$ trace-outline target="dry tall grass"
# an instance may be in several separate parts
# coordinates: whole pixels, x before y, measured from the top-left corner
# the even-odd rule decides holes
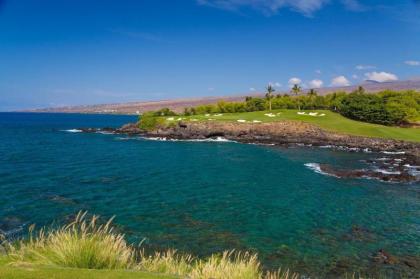
[[[94,216],[88,221],[86,217],[87,212],[79,212],[74,221],[69,224],[58,229],[49,230],[41,229],[39,233],[34,236],[32,232],[33,228],[30,229],[30,236],[28,241],[21,241],[16,245],[9,245],[9,256],[13,264],[31,264],[54,265],[69,267],[98,269],[109,268],[107,269],[128,268],[133,265],[135,252],[133,248],[127,244],[124,239],[124,235],[114,232],[111,226],[112,217],[105,225],[97,225],[98,216]]]
[[[64,267],[99,269],[134,269],[158,273],[170,274],[192,279],[296,279],[297,276],[288,272],[263,272],[257,255],[246,252],[226,251],[220,255],[213,255],[205,260],[194,259],[191,255],[182,255],[173,250],[146,255],[143,249],[139,252],[124,241],[124,235],[115,232],[111,224],[112,218],[106,223],[102,225],[98,224],[98,216],[87,218],[87,212],[79,212],[74,221],[67,225],[57,229],[41,229],[37,234],[33,233],[33,227],[30,228],[30,235],[28,240],[23,240],[15,244],[8,244],[6,249],[9,262],[13,265],[50,265]]]
[[[192,270],[195,263],[194,258],[190,255],[182,255],[178,254],[176,250],[169,249],[165,252],[156,252],[152,255],[147,256],[142,250],[140,253],[140,259],[137,268],[141,270],[160,273],[176,275],[183,276],[188,275]]]
[[[212,278],[225,279],[248,279],[261,278],[260,262],[259,262],[256,254],[251,254],[247,252],[244,253],[232,251],[225,251],[221,256],[217,255],[213,255],[206,260],[199,261],[191,273],[189,274],[192,279],[208,279]]]

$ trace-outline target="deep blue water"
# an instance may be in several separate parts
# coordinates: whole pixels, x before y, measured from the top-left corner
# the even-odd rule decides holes
[[[320,174],[306,167],[306,163],[328,163],[338,166],[359,166],[363,160],[380,154],[352,153],[315,148],[284,148],[233,143],[203,142],[163,142],[113,135],[73,133],[64,130],[82,127],[116,127],[135,120],[135,116],[0,113],[0,229],[12,233],[33,223],[41,226],[64,220],[82,209],[108,218],[116,214],[115,224],[135,243],[146,237],[148,245],[159,248],[172,247],[201,256],[233,248],[258,252],[266,267],[274,268],[286,266],[304,274],[334,277],[345,272],[381,273],[390,275],[407,274],[411,277],[420,270],[402,263],[406,259],[419,264],[420,246],[420,184],[394,184],[365,179],[340,179]],[[372,257],[381,248],[399,258],[401,263],[394,265],[376,264]]]

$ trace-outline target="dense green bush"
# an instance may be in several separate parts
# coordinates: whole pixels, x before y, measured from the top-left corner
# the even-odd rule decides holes
[[[163,118],[159,117],[156,116],[154,112],[147,112],[140,116],[139,121],[139,128],[146,131],[150,131],[156,129],[160,127],[164,127],[165,123],[165,121]]]
[[[401,124],[406,123],[413,119],[417,118],[419,114],[420,103],[418,93],[411,91],[403,92],[386,91],[376,94],[370,94],[355,92],[347,95],[343,98],[339,107],[340,113],[345,116],[354,119],[367,122],[389,125]]]
[[[153,114],[155,116],[176,116],[177,114],[168,108],[163,108],[157,111],[154,111]]]

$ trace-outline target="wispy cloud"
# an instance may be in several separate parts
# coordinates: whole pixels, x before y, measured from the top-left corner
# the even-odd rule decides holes
[[[398,80],[398,78],[395,74],[384,72],[371,72],[365,74],[366,79],[375,81],[380,82],[394,81]]]
[[[410,66],[420,66],[420,61],[412,60],[408,60],[404,62],[406,64]]]
[[[280,9],[284,8],[288,8],[309,17],[319,10],[324,6],[330,2],[330,0],[197,0],[197,4],[209,6],[221,9],[233,11],[237,11],[245,7],[249,7],[259,11],[268,16],[276,14]]]
[[[357,12],[367,11],[367,7],[359,2],[360,1],[354,0],[342,0],[343,5],[349,10]]]
[[[282,87],[282,84],[279,82],[269,82],[269,86],[270,85],[274,87]]]
[[[296,83],[298,85],[302,83],[302,80],[301,79],[296,77],[291,77],[293,78],[290,78],[288,82],[289,86],[289,87],[293,87]]]
[[[321,88],[323,85],[323,81],[318,79],[315,79],[309,82],[309,87],[312,88]]]
[[[331,82],[331,86],[341,87],[342,86],[349,86],[351,84],[349,80],[344,76],[338,76],[334,78],[333,78]]]
[[[374,69],[377,67],[373,65],[357,65],[355,68],[358,70],[365,70]]]
[[[116,28],[112,28],[114,29],[110,29],[111,32],[119,35],[131,38],[154,42],[166,42],[162,38],[154,34],[149,33],[145,32],[129,30]]]

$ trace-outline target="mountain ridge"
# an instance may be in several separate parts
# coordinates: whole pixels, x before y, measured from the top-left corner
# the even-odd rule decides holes
[[[251,94],[241,94],[226,96],[212,96],[206,97],[184,98],[172,99],[153,101],[137,101],[122,103],[87,105],[56,107],[24,110],[24,112],[39,112],[62,113],[100,113],[104,114],[108,113],[115,114],[140,114],[146,111],[157,110],[166,107],[171,109],[177,112],[181,112],[186,107],[208,104],[214,104],[220,101],[234,102],[243,101],[246,96],[251,96],[260,97],[265,94],[262,92],[254,92]],[[380,82],[367,80],[357,85],[342,87],[327,87],[315,89],[319,95],[323,95],[338,91],[350,92],[356,90],[359,86],[363,86],[365,90],[372,93],[385,90],[420,90],[420,76],[406,80],[386,82]],[[285,94],[290,92],[279,90],[277,94]],[[308,91],[308,89],[304,89],[304,93]]]

